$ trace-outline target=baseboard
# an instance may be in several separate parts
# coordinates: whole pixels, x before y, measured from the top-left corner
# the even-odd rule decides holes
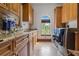
[[[51,39],[37,39],[37,42],[51,42]]]

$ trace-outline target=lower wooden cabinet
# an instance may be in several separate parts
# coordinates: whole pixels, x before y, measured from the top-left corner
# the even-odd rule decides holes
[[[32,37],[32,33],[30,33],[29,36],[29,56],[32,56],[33,54],[33,46]]]
[[[28,56],[28,42],[19,52],[18,50],[17,56]]]
[[[28,54],[28,34],[24,35],[15,39],[15,48],[14,49],[15,55],[20,56],[27,56]]]
[[[2,42],[0,42],[0,56],[33,56],[34,50],[34,46],[36,43],[36,39],[37,41],[36,36],[37,34],[36,33],[38,32],[34,31],[36,32],[31,32],[27,34],[27,33],[23,35],[16,37],[12,39],[7,40]]]
[[[31,33],[30,31],[29,38],[29,55],[32,56],[33,56],[34,50],[34,45],[36,44],[37,40],[37,31],[32,31]]]
[[[75,32],[75,50],[78,51],[79,49],[79,33],[77,32]]]
[[[29,51],[28,50],[28,35],[26,34],[27,35],[23,35],[19,37],[15,37],[17,38],[15,39],[12,40],[12,39],[2,42],[0,42],[0,56],[28,56]]]
[[[2,43],[0,43],[0,56],[12,56],[13,55],[12,46],[12,40],[7,41]]]
[[[33,42],[34,40],[34,46],[37,42],[37,32],[36,30],[33,34],[33,40],[34,38]]]

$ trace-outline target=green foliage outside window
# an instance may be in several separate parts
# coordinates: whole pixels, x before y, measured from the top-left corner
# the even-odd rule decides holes
[[[41,30],[42,35],[50,35],[50,23],[42,23]]]

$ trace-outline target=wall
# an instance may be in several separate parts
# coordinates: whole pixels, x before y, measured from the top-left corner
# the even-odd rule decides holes
[[[41,27],[41,21],[40,17],[43,16],[49,16],[51,21],[51,26],[50,24],[51,28],[51,33],[52,35],[52,31],[54,26],[54,8],[57,6],[59,6],[63,4],[50,3],[32,3],[32,6],[34,10],[34,23],[33,28],[37,28],[38,30],[38,34],[39,32],[38,37],[39,38],[49,38],[51,37],[42,36],[40,35],[41,31],[40,33]]]

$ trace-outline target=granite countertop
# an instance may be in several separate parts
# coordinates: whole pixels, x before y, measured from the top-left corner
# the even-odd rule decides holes
[[[28,34],[34,31],[37,31],[35,30],[29,30],[25,31],[20,31],[7,35],[3,35],[5,34],[1,35],[0,40],[2,40],[0,43],[1,43],[11,40],[15,39],[15,38],[23,35]]]
[[[79,33],[79,29],[71,28],[68,29],[72,32],[74,32]]]

